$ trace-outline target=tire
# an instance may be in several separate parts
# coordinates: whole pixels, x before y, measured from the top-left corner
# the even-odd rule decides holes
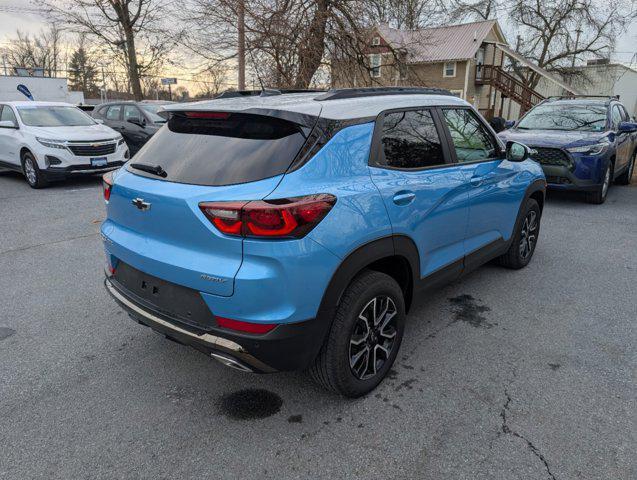
[[[523,212],[519,224],[516,224],[516,229],[510,246],[506,253],[498,258],[500,265],[513,269],[520,269],[528,265],[534,253],[536,247],[540,229],[541,214],[541,210],[536,200],[529,198],[525,203]]]
[[[399,285],[392,277],[380,272],[365,270],[356,277],[345,291],[338,306],[329,332],[315,360],[308,370],[311,377],[321,386],[347,397],[355,398],[366,394],[374,389],[383,379],[393,364],[401,344],[405,322],[405,307],[403,293]],[[374,328],[370,329],[367,319],[373,319]],[[375,362],[370,363],[372,356],[371,352],[375,352]]]
[[[22,155],[22,168],[24,176],[27,182],[31,188],[38,189],[47,186],[48,182],[44,179],[42,174],[32,153],[27,151]]]
[[[624,173],[616,179],[616,183],[620,185],[626,185],[630,184],[633,175],[635,164],[637,161],[637,150],[633,154],[628,166]]]
[[[604,180],[602,184],[596,190],[586,193],[586,202],[592,204],[603,204],[607,197],[608,191],[612,183],[613,173],[613,164],[609,162],[606,169],[604,176]]]

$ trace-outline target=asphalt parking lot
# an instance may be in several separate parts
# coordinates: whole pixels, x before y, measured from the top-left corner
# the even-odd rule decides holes
[[[587,205],[575,196],[549,195],[534,261],[520,272],[489,265],[422,300],[412,311],[399,358],[390,377],[365,399],[345,400],[322,391],[299,373],[256,376],[231,370],[197,352],[168,341],[131,321],[108,296],[102,285],[104,258],[98,230],[104,211],[98,179],[79,180],[38,191],[31,190],[20,176],[0,173],[0,479],[227,478],[231,479],[346,478],[385,479],[637,479],[636,401],[637,341],[637,187],[613,187],[604,206]]]

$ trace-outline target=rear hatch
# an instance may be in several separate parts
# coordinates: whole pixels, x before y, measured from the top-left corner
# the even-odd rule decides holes
[[[304,144],[311,128],[278,118],[251,113],[190,111],[172,113],[169,121],[115,177],[107,210],[107,219],[102,228],[108,252],[119,261],[149,275],[199,291],[222,296],[232,296],[234,289],[234,279],[242,263],[243,241],[241,237],[226,236],[216,229],[198,206],[202,202],[261,200],[274,190]]]

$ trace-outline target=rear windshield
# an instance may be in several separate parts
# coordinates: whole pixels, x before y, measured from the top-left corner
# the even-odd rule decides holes
[[[283,174],[289,167],[306,140],[300,127],[294,123],[272,117],[251,114],[216,112],[174,112],[166,126],[159,130],[134,157],[128,165],[134,173],[155,178],[161,178],[132,166],[138,164],[160,167],[165,173],[164,180],[173,182],[213,186],[217,186],[251,182]]]

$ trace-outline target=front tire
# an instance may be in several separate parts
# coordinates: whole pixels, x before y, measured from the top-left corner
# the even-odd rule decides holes
[[[403,293],[397,282],[391,277],[383,273],[368,270],[358,275],[347,288],[336,311],[331,328],[318,355],[309,369],[309,373],[314,380],[324,387],[347,397],[355,398],[364,395],[374,389],[383,379],[393,364],[401,344],[405,322],[405,307]]]
[[[586,199],[587,203],[596,204],[603,204],[607,197],[608,191],[612,183],[613,171],[613,166],[611,162],[609,162],[606,168],[604,175],[602,184],[595,190],[591,192],[586,192]]]
[[[635,151],[625,172],[616,179],[616,183],[620,185],[626,185],[630,184],[633,175],[635,164],[637,161],[637,151]]]
[[[536,200],[529,198],[525,204],[522,219],[519,225],[516,225],[516,231],[514,235],[510,246],[506,253],[499,258],[499,263],[503,266],[513,269],[519,269],[525,267],[530,262],[536,247],[540,228],[541,210]]]
[[[27,182],[31,188],[37,189],[45,187],[47,183],[42,174],[32,153],[27,151],[22,155],[22,165],[23,173]]]

